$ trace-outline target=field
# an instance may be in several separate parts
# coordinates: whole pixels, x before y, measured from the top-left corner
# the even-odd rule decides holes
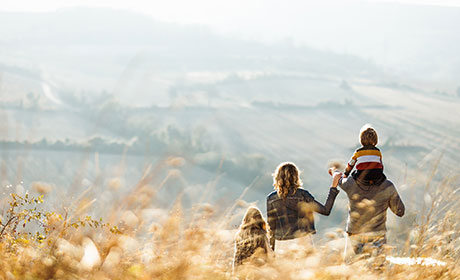
[[[2,217],[0,276],[5,279],[232,279],[239,277],[246,279],[403,279],[454,279],[460,276],[460,271],[457,265],[460,255],[458,212],[458,178],[445,179],[441,182],[426,181],[425,206],[410,225],[400,222],[399,226],[390,231],[390,241],[384,255],[365,254],[343,260],[344,237],[342,228],[328,229],[319,233],[325,238],[316,243],[314,250],[297,247],[287,254],[277,254],[275,258],[256,260],[253,265],[244,266],[232,275],[233,239],[236,230],[230,226],[234,217],[240,217],[249,204],[243,199],[247,189],[241,194],[241,198],[228,208],[217,207],[217,204],[197,203],[190,208],[183,208],[182,194],[178,195],[169,209],[152,207],[156,198],[168,181],[179,178],[183,158],[169,158],[160,165],[146,171],[136,186],[129,193],[121,193],[119,180],[111,180],[108,184],[108,191],[96,196],[90,187],[66,206],[49,210],[47,198],[54,187],[44,184],[35,183],[30,193],[22,196],[14,195],[3,199],[4,204],[8,203],[9,208]],[[161,183],[152,183],[160,167],[168,169],[168,174]],[[104,215],[101,221],[91,210],[96,203],[106,206],[99,211]],[[203,200],[216,186],[215,182],[209,182],[207,191],[201,193]]]

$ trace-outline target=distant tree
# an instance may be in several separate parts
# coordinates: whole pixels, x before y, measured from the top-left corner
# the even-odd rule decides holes
[[[340,88],[347,91],[352,90],[351,86],[350,86],[346,80],[342,80],[341,85],[340,83]]]
[[[211,87],[205,91],[206,96],[208,100],[208,107],[211,107],[212,105],[213,100],[215,100],[219,95],[219,94],[218,90],[213,87]]]
[[[169,88],[168,93],[170,100],[171,101],[173,101],[178,97],[179,93],[179,89],[175,86],[173,86]]]
[[[36,94],[32,92],[30,92],[26,95],[27,103],[28,103],[28,107],[32,109],[38,109],[39,105],[39,103],[40,95]]]
[[[348,98],[345,98],[344,103],[345,107],[350,107],[354,106],[353,100]]]
[[[43,138],[43,139],[35,143],[35,145],[39,148],[44,149],[48,148],[49,144],[48,146],[48,142],[46,138]]]

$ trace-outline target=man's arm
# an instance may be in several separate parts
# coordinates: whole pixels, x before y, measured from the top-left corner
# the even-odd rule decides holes
[[[347,193],[355,183],[353,177],[349,177],[345,178],[346,177],[341,177],[338,182],[338,186]]]
[[[394,191],[389,202],[389,206],[392,212],[398,216],[401,217],[405,214],[405,207],[395,187],[393,185]]]

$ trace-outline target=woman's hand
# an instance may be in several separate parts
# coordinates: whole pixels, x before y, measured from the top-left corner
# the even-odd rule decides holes
[[[342,173],[338,171],[336,171],[332,174],[333,178],[332,182],[331,187],[336,188],[339,182],[339,181],[342,177]]]

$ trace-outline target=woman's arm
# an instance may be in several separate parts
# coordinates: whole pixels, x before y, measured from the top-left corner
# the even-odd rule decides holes
[[[315,206],[313,208],[315,212],[328,216],[329,215],[331,211],[337,195],[340,192],[337,188],[338,183],[342,175],[340,172],[335,172],[333,175],[333,179],[325,205],[323,205],[319,202],[315,200],[314,199],[311,203]]]
[[[274,253],[273,249],[268,238],[266,236],[265,238],[266,244],[266,248],[265,248],[267,253],[267,257],[268,261],[271,261],[274,257],[275,256]],[[273,246],[274,248],[274,243]]]
[[[276,209],[274,209],[271,203],[270,203],[267,198],[267,220],[269,228],[268,230],[269,238],[269,243],[272,250],[274,250],[275,244],[275,236],[274,238],[276,227]]]
[[[274,252],[275,248],[275,239],[274,234],[273,232],[270,236],[270,240],[269,241],[271,250],[273,250]]]

